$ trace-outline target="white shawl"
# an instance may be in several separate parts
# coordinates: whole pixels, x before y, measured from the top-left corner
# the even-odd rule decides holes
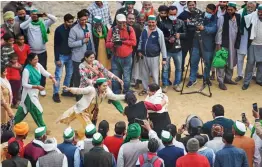
[[[1,86],[2,86],[8,89],[9,91],[9,99],[11,104],[12,102],[12,97],[13,99],[12,95],[12,91],[11,86],[8,80],[6,79],[8,78],[2,78],[1,76]]]
[[[252,40],[256,38],[257,26],[257,24],[259,20],[257,12],[257,9],[256,11],[252,13],[245,16],[244,16],[246,24],[247,29],[248,28],[252,25],[251,33],[250,38]]]

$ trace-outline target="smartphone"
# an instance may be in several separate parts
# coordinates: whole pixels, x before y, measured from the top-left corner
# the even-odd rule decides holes
[[[258,108],[257,103],[253,103],[253,110],[257,112],[258,112]]]
[[[140,125],[144,125],[144,121],[142,119],[136,118],[135,118],[134,122],[140,124]]]
[[[184,129],[186,129],[186,124],[183,124],[182,127]]]
[[[36,15],[39,17],[41,17],[45,16],[41,13]]]
[[[243,113],[241,114],[242,118],[242,122],[245,123],[247,122],[247,119],[245,113]]]

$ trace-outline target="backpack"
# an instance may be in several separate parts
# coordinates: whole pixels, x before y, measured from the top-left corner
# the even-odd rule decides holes
[[[148,155],[147,154],[143,154],[144,160],[144,164],[140,167],[154,167],[153,163],[154,165],[154,163],[158,158],[158,156],[151,157],[153,158],[149,160],[148,157]]]

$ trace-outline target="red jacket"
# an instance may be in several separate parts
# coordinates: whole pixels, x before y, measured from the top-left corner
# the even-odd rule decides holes
[[[110,153],[111,152],[114,156],[117,161],[117,159],[119,150],[122,144],[124,139],[123,140],[123,136],[115,135],[113,136],[107,136],[104,141],[104,145],[106,145]]]
[[[7,76],[6,76],[9,81],[12,80],[20,80],[21,79],[20,70],[17,69],[12,67],[7,67]]]
[[[210,167],[210,165],[208,159],[204,156],[201,155],[197,153],[188,153],[188,154],[179,158],[176,163],[176,167]]]
[[[126,39],[122,41],[122,46],[120,46],[116,48],[114,47],[114,43],[112,41],[112,30],[113,28],[110,29],[107,36],[106,47],[110,49],[113,53],[115,55],[121,57],[126,57],[130,55],[133,51],[133,47],[136,46],[136,37],[134,29],[130,26],[129,25],[129,29],[130,33],[129,34],[126,26],[124,29],[119,29],[120,33],[120,39]]]

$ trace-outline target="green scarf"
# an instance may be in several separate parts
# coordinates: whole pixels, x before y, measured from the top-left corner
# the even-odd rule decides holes
[[[33,22],[32,20],[31,24],[35,26],[40,26],[41,34],[42,32],[42,38],[45,45],[46,41],[47,43],[48,41],[47,31],[43,21],[39,19],[38,22]]]
[[[247,13],[247,8],[245,7],[244,6],[241,18],[240,31],[243,36],[244,32],[244,28],[246,27],[246,25],[244,17],[245,16],[249,13]]]
[[[40,85],[41,75],[38,70],[35,69],[32,65],[28,64],[25,68],[29,71],[29,83],[32,85]]]
[[[96,30],[97,29],[93,28],[93,32],[94,36],[96,36],[98,38],[106,38],[107,36],[107,30],[105,26],[102,26],[102,34],[100,37]]]
[[[251,131],[251,138],[252,138],[255,132],[255,127],[254,125]],[[260,124],[262,125],[262,120],[260,120]]]
[[[115,107],[120,113],[123,113],[123,109],[124,110],[122,105],[121,105],[120,101],[112,101],[112,103]]]
[[[124,141],[124,143],[126,143],[130,141],[131,139],[138,138],[141,134],[141,126],[137,123],[132,123],[134,124],[130,124],[128,127],[127,131],[127,135]]]

